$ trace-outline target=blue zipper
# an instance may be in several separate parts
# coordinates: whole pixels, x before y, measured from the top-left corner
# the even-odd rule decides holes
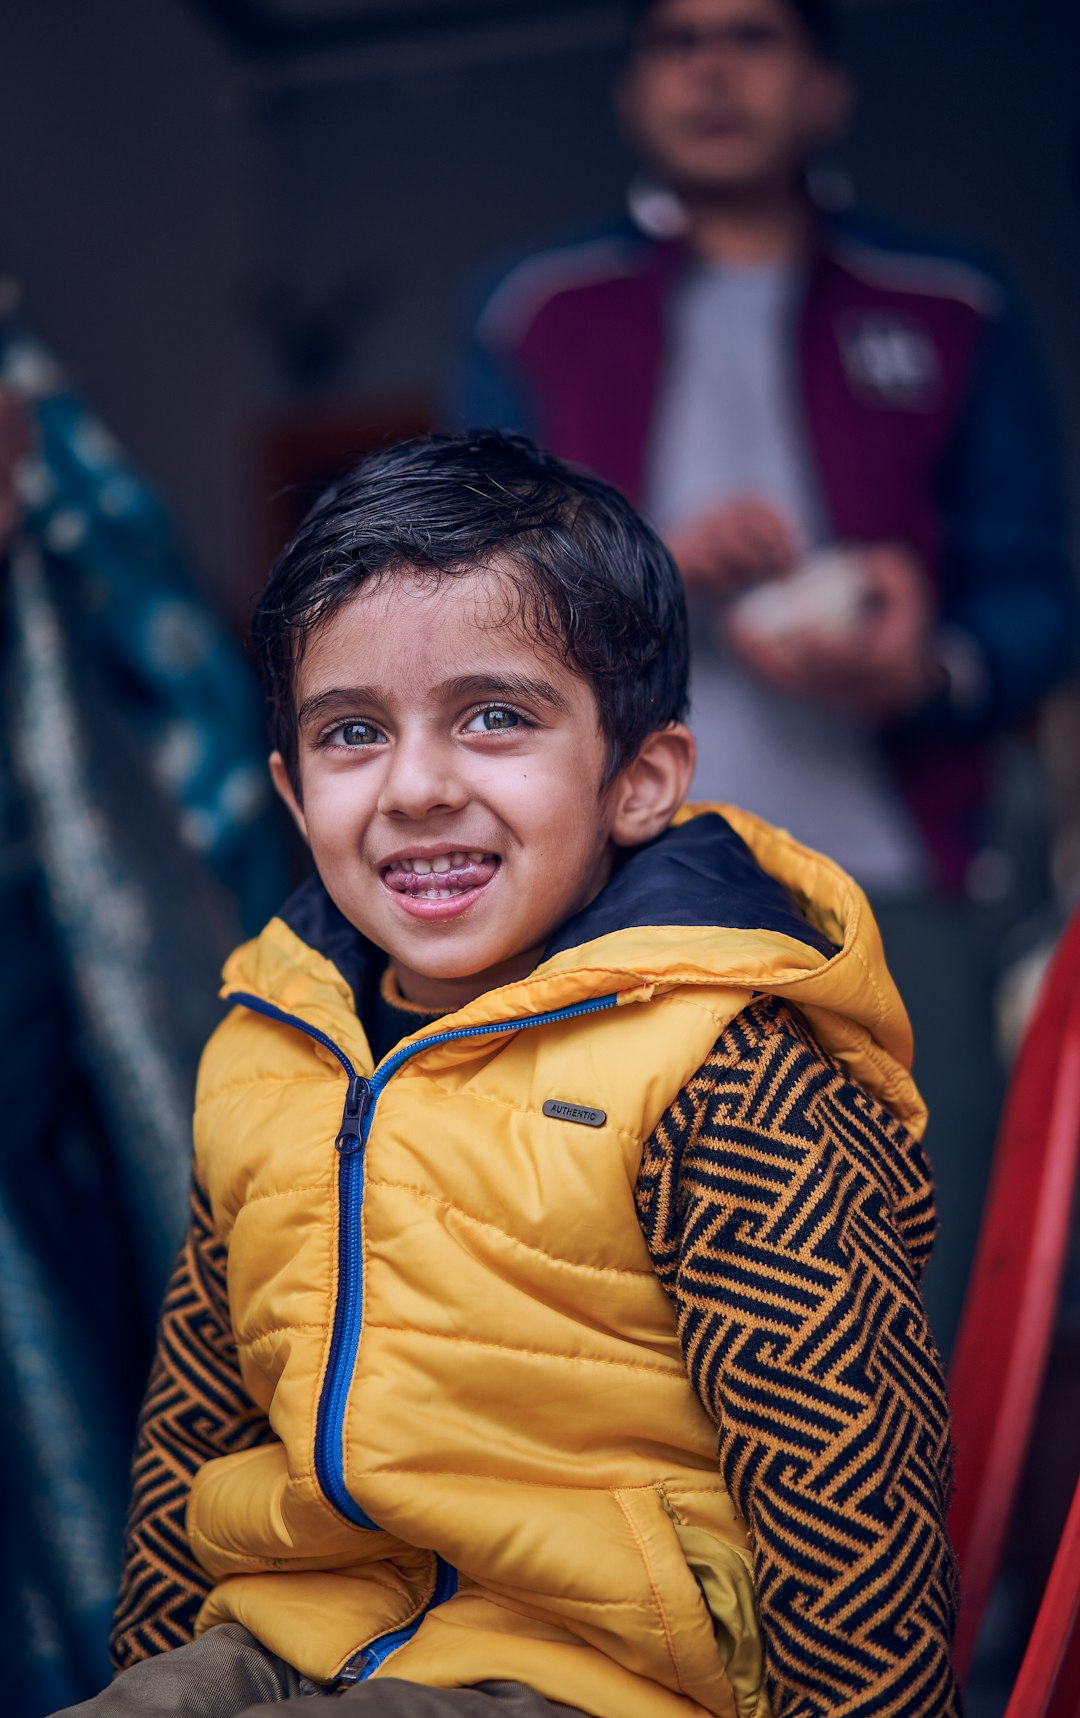
[[[252,994],[237,992],[228,999],[259,1014],[298,1029],[330,1051],[340,1063],[348,1079],[342,1122],[335,1143],[339,1156],[339,1265],[337,1301],[327,1371],[317,1413],[315,1448],[316,1477],[325,1495],[351,1524],[377,1531],[378,1526],[350,1495],[345,1484],[343,1465],[343,1427],[348,1394],[355,1368],[362,1324],[363,1270],[360,1221],[363,1201],[365,1149],[378,1099],[393,1075],[416,1055],[437,1044],[541,1026],[604,1011],[618,1005],[614,994],[564,1008],[514,1020],[432,1034],[391,1054],[369,1079],[357,1073],[349,1058],[326,1033]],[[458,1577],[452,1566],[436,1555],[436,1581],[432,1596],[413,1622],[371,1641],[346,1667],[345,1680],[365,1680],[416,1633],[428,1612],[456,1592]]]
[[[350,1684],[367,1680],[376,1673],[392,1654],[407,1644],[415,1635],[428,1613],[454,1595],[458,1586],[458,1573],[452,1566],[436,1554],[436,1579],[432,1595],[419,1614],[408,1623],[375,1639],[351,1658],[337,1679],[341,1683]]]

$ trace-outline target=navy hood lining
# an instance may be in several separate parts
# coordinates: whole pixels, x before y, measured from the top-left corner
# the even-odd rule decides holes
[[[745,842],[720,814],[705,812],[630,853],[595,900],[568,921],[545,951],[545,959],[620,930],[650,927],[691,927],[766,931],[786,935],[831,958],[837,947],[810,924],[789,891],[761,868]]]

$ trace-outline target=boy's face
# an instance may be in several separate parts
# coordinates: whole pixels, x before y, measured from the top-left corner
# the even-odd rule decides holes
[[[620,777],[600,790],[607,751],[591,686],[557,657],[529,641],[518,622],[505,620],[515,593],[499,575],[464,573],[433,582],[404,571],[383,577],[353,597],[310,634],[296,678],[301,802],[297,803],[278,753],[270,760],[275,783],[292,810],[328,892],[348,920],[389,955],[404,996],[434,1011],[447,1011],[531,971],[555,930],[603,888],[624,823],[625,785]]]

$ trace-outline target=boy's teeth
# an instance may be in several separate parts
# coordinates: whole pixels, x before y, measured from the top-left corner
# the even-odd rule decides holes
[[[424,875],[432,873],[441,874],[464,867],[468,863],[479,865],[492,857],[480,850],[458,851],[448,855],[441,855],[430,860],[420,857],[399,859],[392,862],[389,868]]]

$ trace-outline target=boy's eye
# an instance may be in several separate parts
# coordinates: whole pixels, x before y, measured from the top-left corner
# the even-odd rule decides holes
[[[351,721],[340,724],[325,735],[326,743],[342,745],[353,748],[362,747],[377,743],[383,738],[379,731],[370,724],[360,721]]]
[[[465,732],[495,732],[513,729],[523,725],[523,718],[511,708],[499,706],[488,708],[476,713],[466,725]]]

